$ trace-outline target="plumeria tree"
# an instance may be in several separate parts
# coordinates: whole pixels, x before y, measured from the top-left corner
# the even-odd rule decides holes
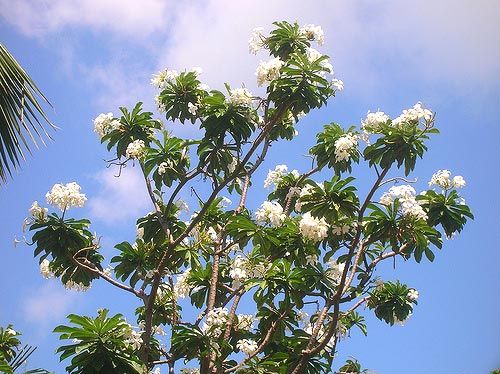
[[[418,103],[394,118],[382,112],[369,112],[359,127],[344,127],[334,122],[326,124],[309,151],[313,167],[300,172],[281,164],[269,172],[263,186],[271,190],[266,201],[255,211],[249,210],[249,191],[255,172],[259,169],[273,143],[293,139],[301,116],[323,106],[343,88],[343,82],[334,78],[329,58],[311,47],[313,43],[322,45],[325,37],[320,26],[276,22],[270,34],[256,28],[250,39],[250,52],[266,51],[271,57],[256,68],[257,83],[265,92],[259,97],[244,87],[233,88],[226,84],[225,91],[211,90],[202,82],[200,69],[181,71],[163,70],[151,80],[160,89],[155,102],[167,121],[198,124],[201,136],[193,140],[175,137],[139,103],[132,109],[120,108],[121,115],[101,114],[94,121],[96,131],[118,167],[133,166],[140,169],[153,211],[137,220],[136,241],[117,243],[115,256],[106,260],[100,250],[100,236],[92,233],[90,220],[70,218],[72,208],[84,206],[86,199],[77,183],[57,184],[46,194],[47,203],[61,211],[52,213],[35,201],[27,223],[43,276],[59,278],[67,287],[85,291],[95,281],[102,280],[137,298],[136,323],[129,325],[122,315],[110,315],[107,310],[98,310],[96,316],[69,315],[69,323],[54,329],[65,342],[58,350],[70,373],[193,373],[332,373],[363,373],[358,361],[336,362],[339,345],[355,328],[367,335],[364,314],[371,313],[389,325],[401,324],[411,316],[419,295],[417,290],[396,280],[383,280],[375,276],[377,266],[385,260],[432,261],[444,238],[458,234],[473,216],[458,191],[466,184],[463,178],[441,169],[430,178],[429,189],[418,194],[407,178],[424,155],[429,137],[437,134],[434,113]],[[365,194],[357,191],[356,164],[362,164],[373,173]],[[182,197],[193,191],[198,203],[190,213]],[[253,314],[241,314],[242,306],[255,310]]]

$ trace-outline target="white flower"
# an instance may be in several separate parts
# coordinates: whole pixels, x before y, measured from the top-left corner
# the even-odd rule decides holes
[[[32,205],[29,210],[30,215],[36,220],[43,221],[46,219],[47,215],[48,209],[40,206],[37,201],[34,201]]]
[[[449,189],[453,186],[453,182],[450,178],[452,173],[448,170],[438,170],[432,177],[429,183],[429,186],[436,185],[444,189]]]
[[[284,176],[288,174],[288,167],[285,165],[276,165],[274,172],[273,170],[269,170],[266,178],[264,182],[264,188],[268,188],[272,185],[278,186],[281,180]],[[292,173],[296,172],[298,175],[298,173],[295,169]]]
[[[316,41],[319,45],[323,45],[324,41],[324,33],[321,27],[322,26],[317,26],[313,24],[307,24],[300,28],[300,33],[304,35],[307,39],[312,41],[312,40]]]
[[[342,91],[344,88],[344,82],[341,80],[337,79],[333,79],[332,81],[332,85],[335,89],[337,91]]]
[[[191,288],[190,283],[189,285],[188,280],[191,270],[192,269],[188,268],[181,274],[177,276],[177,280],[174,286],[173,292],[175,296],[177,299],[184,298],[189,295]]]
[[[264,225],[268,223],[273,227],[277,227],[281,226],[287,216],[283,212],[282,206],[277,202],[273,202],[265,201],[261,206],[256,212],[255,215],[257,223]]]
[[[54,273],[51,271],[50,266],[50,262],[46,259],[44,259],[40,264],[40,272],[44,279],[49,279],[54,277]]]
[[[188,102],[188,112],[194,116],[196,116],[198,108],[198,105],[194,104],[190,102]]]
[[[237,315],[237,320],[236,329],[241,330],[249,331],[252,330],[254,321],[255,321],[255,317],[253,315],[239,314],[241,315]]]
[[[161,162],[158,167],[158,174],[161,175],[165,174],[168,168],[169,168],[169,164],[166,162]]]
[[[454,188],[461,188],[465,186],[467,184],[462,176],[454,176],[452,180]]]
[[[418,219],[427,219],[427,215],[423,209],[419,204],[415,197],[416,193],[414,188],[409,185],[392,186],[387,193],[386,191],[380,198],[380,203],[387,206],[392,204],[397,198],[399,202],[401,214],[407,216],[412,216]]]
[[[262,27],[258,27],[253,29],[251,36],[248,42],[249,46],[249,49],[250,53],[255,54],[264,46],[264,40],[265,38],[263,34],[263,29]]]
[[[101,138],[103,137],[113,130],[118,129],[121,125],[118,120],[113,119],[113,115],[111,112],[106,114],[102,113],[95,118],[93,122],[94,122],[94,130],[99,136]]]
[[[248,339],[242,339],[237,341],[237,348],[242,352],[249,356],[256,352],[258,348],[258,344],[254,340]]]
[[[19,333],[13,329],[12,328],[8,328],[4,331],[9,335],[14,336],[19,335]]]
[[[326,335],[326,331],[323,325],[322,324],[319,328],[317,336],[318,342],[322,342],[325,339]],[[310,335],[312,335],[316,327],[312,324],[308,322],[304,328],[304,332],[305,332]],[[335,343],[335,334],[329,341],[327,344],[327,347],[332,348]],[[339,330],[340,322],[337,322],[336,335],[340,338]]]
[[[246,270],[248,266],[248,260],[242,256],[239,255],[234,258],[229,274],[230,277],[239,284],[245,281],[249,276]]]
[[[161,71],[157,74],[152,75],[151,84],[156,87],[163,90],[166,86],[168,82],[172,82],[177,78],[178,74],[178,72],[174,70],[170,70],[166,69],[162,71]]]
[[[216,230],[212,227],[209,227],[207,231],[208,237],[209,237],[211,241],[216,242],[218,239],[218,234]]]
[[[358,136],[354,134],[348,133],[341,137],[336,140],[334,144],[335,148],[335,154],[336,162],[348,161],[352,154],[352,153],[356,151],[358,142]]]
[[[253,95],[252,94],[248,89],[244,88],[238,88],[230,90],[230,94],[228,100],[231,104],[237,105],[241,105],[250,106],[252,103],[252,99]]]
[[[333,234],[338,235],[344,235],[348,233],[351,229],[351,226],[346,224],[342,225],[336,226],[332,226],[332,230]]]
[[[311,216],[310,212],[306,212],[302,217],[299,224],[299,227],[301,235],[316,242],[324,239],[327,235],[329,226],[326,222],[324,218],[319,219]]]
[[[274,58],[266,62],[261,62],[258,67],[256,71],[257,81],[258,85],[261,86],[267,82],[270,82],[278,78],[280,74],[280,70],[284,63],[280,58]]]
[[[387,123],[391,119],[388,115],[381,111],[373,112],[368,111],[366,118],[362,121],[361,125],[363,130],[368,133],[372,133],[377,132],[380,126]]]
[[[392,126],[399,127],[405,124],[417,122],[421,119],[425,121],[429,121],[433,118],[433,113],[429,109],[423,108],[421,102],[417,102],[413,107],[409,109],[403,110],[402,114],[396,118],[392,122]]]
[[[438,170],[432,177],[429,183],[429,186],[435,185],[442,188],[442,189],[447,190],[453,188],[461,188],[465,186],[466,182],[462,176],[456,176],[451,179],[451,172],[447,170]]]
[[[137,227],[136,230],[136,234],[138,238],[139,239],[143,239],[144,233],[144,228],[142,227]]]
[[[338,284],[340,281],[345,268],[345,263],[340,263],[335,260],[331,260],[327,262],[328,269],[327,270],[327,275],[334,284]]]
[[[312,255],[307,255],[306,258],[306,264],[309,265],[314,265],[318,263],[318,256],[314,254]]]
[[[138,350],[140,349],[143,342],[142,340],[141,333],[139,332],[134,331],[130,325],[130,328],[126,337],[125,343],[131,346],[134,350]]]
[[[228,312],[227,308],[213,308],[207,315],[206,320],[202,327],[202,331],[206,332],[211,336],[219,336],[222,332],[222,328],[225,324],[227,320],[228,316]]]
[[[46,198],[47,203],[59,208],[62,212],[72,207],[82,207],[87,199],[85,194],[80,193],[81,188],[76,182],[72,182],[65,185],[61,184],[56,184],[52,187],[51,191],[47,192]]]
[[[408,292],[407,297],[410,301],[414,301],[418,299],[419,295],[419,293],[418,291],[414,289],[410,289]]]
[[[79,292],[84,292],[90,289],[91,285],[87,286],[84,285],[80,283],[77,283],[71,280],[68,280],[64,285],[66,289],[71,290],[73,290]]]
[[[164,113],[166,110],[166,106],[162,101],[160,95],[155,95],[154,99],[158,110],[160,113]]]
[[[129,158],[133,159],[137,159],[141,157],[145,149],[145,144],[143,140],[136,140],[128,144],[126,151],[126,156]]]
[[[320,52],[313,48],[307,48],[306,51],[306,56],[310,62],[313,62],[319,59],[324,56],[320,53]],[[325,59],[320,62],[320,66],[326,69],[328,73],[333,74],[334,72],[333,67],[328,61],[328,59]],[[320,75],[324,75],[323,71]]]

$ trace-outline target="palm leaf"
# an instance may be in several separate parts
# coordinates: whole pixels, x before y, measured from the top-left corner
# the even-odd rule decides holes
[[[51,123],[40,104],[40,100],[50,105],[47,99],[29,76],[4,46],[0,42],[0,183],[5,183],[8,175],[12,176],[12,171],[20,167],[20,161],[25,159],[25,151],[31,153],[30,147],[32,143],[38,148],[37,140],[45,144],[44,138],[52,139],[45,128],[49,127],[55,130],[56,126]]]

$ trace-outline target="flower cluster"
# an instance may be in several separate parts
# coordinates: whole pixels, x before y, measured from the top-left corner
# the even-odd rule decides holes
[[[242,339],[237,341],[237,348],[242,352],[249,356],[256,352],[258,348],[258,345],[256,341],[249,339]]]
[[[228,100],[229,103],[236,105],[240,105],[249,106],[252,104],[252,100],[253,96],[251,92],[248,89],[244,88],[238,88],[230,90],[230,94]]]
[[[188,268],[181,274],[177,276],[177,279],[173,290],[174,294],[177,299],[182,298],[184,298],[188,296],[191,289],[191,287],[188,281],[188,280],[191,270],[192,269]]]
[[[282,225],[286,217],[286,216],[283,212],[282,206],[277,202],[273,202],[265,201],[261,206],[255,213],[256,222],[263,225],[269,223],[273,227],[278,227]]]
[[[46,279],[49,279],[54,277],[54,274],[50,268],[50,262],[46,259],[44,259],[40,264],[40,272],[42,276]]]
[[[56,184],[52,187],[51,191],[46,194],[47,203],[59,208],[62,212],[72,207],[82,207],[87,199],[85,194],[80,193],[81,188],[76,182],[72,182],[65,185],[61,184]]]
[[[326,273],[327,273],[328,278],[335,284],[339,284],[343,273],[345,268],[345,263],[340,263],[335,260],[331,260],[327,262],[327,264],[328,268]]]
[[[373,112],[368,111],[366,118],[362,121],[361,126],[363,130],[367,133],[375,133],[379,130],[380,126],[387,123],[391,119],[388,115],[381,111]]]
[[[264,42],[265,38],[263,34],[263,29],[262,27],[258,27],[253,29],[251,36],[248,42],[249,46],[249,49],[250,53],[255,54],[264,46]]]
[[[413,107],[409,109],[403,110],[402,114],[396,118],[392,122],[393,126],[398,127],[408,123],[412,123],[420,121],[422,119],[427,122],[431,120],[433,116],[432,111],[423,107],[422,106],[421,102],[417,102]]]
[[[408,292],[407,297],[410,301],[414,301],[418,299],[419,295],[419,293],[418,291],[414,289],[410,289]]]
[[[453,188],[460,188],[464,187],[466,183],[463,177],[459,175],[451,178],[451,172],[447,170],[439,170],[433,175],[429,183],[429,186],[435,185],[442,188],[442,189],[447,190]]]
[[[142,340],[141,333],[136,331],[130,326],[130,327],[127,332],[126,337],[125,343],[135,350],[139,350],[140,349],[143,342]]]
[[[261,62],[258,67],[256,71],[257,81],[258,85],[261,86],[268,82],[270,82],[276,79],[280,76],[280,70],[285,63],[279,58],[274,58],[266,62]]]
[[[40,206],[37,201],[34,201],[32,205],[29,210],[29,212],[31,216],[34,220],[40,221],[44,221],[46,219],[47,215],[48,209]]]
[[[143,154],[145,149],[145,144],[143,140],[136,140],[128,144],[126,151],[126,155],[127,157],[132,159],[136,159],[140,158]]]
[[[207,315],[206,320],[202,328],[203,331],[207,332],[208,335],[213,336],[219,336],[222,332],[223,327],[227,321],[228,317],[228,312],[227,308],[213,308]]]
[[[73,290],[79,292],[86,292],[92,286],[86,286],[80,283],[75,282],[71,280],[68,280],[64,285],[65,288],[69,290]]]
[[[319,219],[314,217],[308,212],[302,216],[299,225],[301,235],[307,238],[316,242],[323,240],[327,235],[329,226],[326,222],[324,218]]]
[[[191,102],[189,102],[187,106],[188,106],[188,110],[191,115],[196,116],[197,114],[198,109],[198,105],[195,104]]]
[[[354,134],[348,133],[341,137],[336,140],[334,144],[335,148],[335,156],[336,162],[348,161],[354,151],[355,152],[357,150],[358,136]]]
[[[335,235],[344,235],[348,233],[356,228],[356,224],[344,224],[340,225],[332,225],[332,233]]]
[[[93,122],[94,124],[94,130],[99,136],[101,138],[108,134],[110,132],[117,129],[121,126],[120,122],[113,117],[113,113],[102,113],[95,118]]]
[[[174,81],[177,77],[179,75],[177,71],[165,69],[156,74],[153,75],[151,80],[151,84],[156,87],[162,90],[166,87],[167,83]]]
[[[239,285],[247,279],[248,279],[249,275],[247,271],[249,266],[248,261],[249,260],[239,255],[234,258],[229,275],[233,280],[233,284]]]
[[[419,204],[415,197],[416,193],[414,188],[409,185],[403,185],[399,186],[394,186],[390,188],[388,192],[386,192],[382,195],[380,199],[380,203],[387,206],[391,205],[396,199],[399,201],[400,205],[401,214],[405,216],[411,216],[418,219],[427,219],[427,214]]]
[[[342,80],[338,79],[333,79],[331,83],[332,83],[332,87],[337,91],[342,91],[344,88],[344,82]]]
[[[264,182],[264,187],[267,188],[274,184],[276,188],[280,183],[283,177],[288,174],[288,167],[285,165],[277,165],[274,170],[269,170],[266,178]],[[289,173],[292,174],[296,179],[300,176],[299,172],[297,170],[293,170]]]
[[[239,314],[241,315],[237,315],[237,322],[235,326],[236,329],[241,330],[248,331],[252,330],[254,321],[255,321],[255,317],[253,315]]]
[[[319,45],[323,45],[324,41],[324,32],[321,27],[322,26],[317,26],[313,24],[307,24],[302,27],[299,30],[301,34],[305,36],[308,40],[312,41],[316,41]]]
[[[169,168],[169,164],[166,162],[161,162],[158,167],[158,174],[161,175],[165,174],[168,168]]]

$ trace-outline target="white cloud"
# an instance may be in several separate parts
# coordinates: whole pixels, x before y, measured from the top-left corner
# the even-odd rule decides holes
[[[164,31],[168,23],[171,6],[168,1],[158,0],[125,1],[121,0],[76,0],[72,1],[62,0],[18,0],[14,1],[0,0],[0,14],[4,17],[25,35],[40,37],[52,33],[58,32],[62,29],[75,26],[87,28],[93,31],[111,32],[134,38],[144,38],[154,33]]]
[[[394,97],[394,86],[401,82],[419,82],[430,90],[437,86],[445,87],[457,94],[495,86],[500,65],[500,32],[497,20],[500,16],[500,3],[487,0],[424,0],[410,3],[397,0],[353,1],[325,0],[312,3],[300,0],[256,1],[209,0],[204,2],[180,2],[157,0],[132,1],[110,0],[41,1],[29,0],[8,1],[0,0],[0,14],[20,31],[26,35],[50,38],[70,28],[94,33],[108,43],[104,44],[102,54],[113,56],[127,50],[131,40],[139,52],[120,59],[111,57],[106,64],[99,63],[79,66],[82,81],[87,81],[95,86],[97,105],[105,109],[142,99],[151,103],[148,87],[151,65],[181,69],[199,65],[204,68],[203,80],[215,88],[221,88],[224,81],[236,86],[244,84],[255,90],[255,68],[261,59],[268,57],[248,55],[247,40],[252,29],[258,25],[269,29],[273,21],[282,19],[322,25],[327,39],[323,51],[331,56],[338,76],[346,82],[346,94],[379,99],[383,96]],[[85,45],[80,45],[72,59],[85,52]]]
[[[107,169],[97,173],[96,178],[100,185],[99,189],[96,195],[88,195],[90,212],[92,217],[109,225],[119,224],[130,219],[134,219],[151,210],[151,203],[148,196],[143,178],[137,167],[134,168],[130,167],[123,168],[120,176],[116,177],[117,173],[116,169]]]
[[[56,280],[48,282],[35,290],[23,300],[22,311],[26,319],[42,327],[52,324],[55,321],[60,321],[74,306],[76,296],[75,292],[65,290],[62,285],[58,284]]]

